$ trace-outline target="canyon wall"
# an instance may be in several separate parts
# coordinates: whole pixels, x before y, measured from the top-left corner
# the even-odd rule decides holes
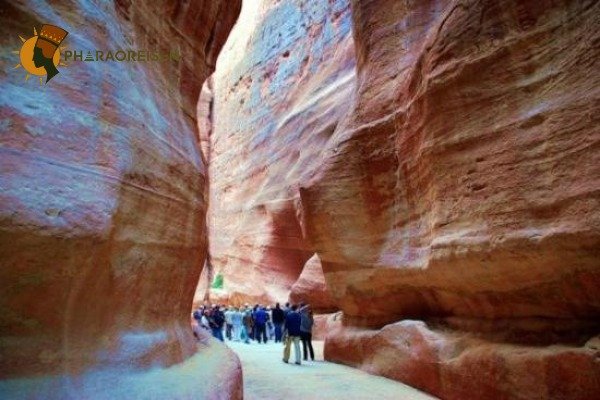
[[[357,90],[353,109],[340,122],[310,184],[300,190],[306,232],[321,260],[331,295],[344,313],[327,337],[325,358],[398,379],[446,399],[530,398],[593,399],[600,391],[600,370],[597,338],[600,312],[600,152],[599,107],[600,101],[599,48],[600,3],[592,1],[356,1],[352,5],[357,64]]]
[[[224,278],[224,290],[212,291],[212,299],[234,303],[287,301],[291,287],[298,278],[314,251],[303,230],[299,189],[310,180],[319,164],[321,151],[327,147],[337,122],[350,106],[354,91],[355,61],[348,1],[266,0],[245,3],[240,18],[221,54],[213,79],[213,105],[209,168],[210,194],[208,225],[210,232],[210,258],[214,274],[221,273]],[[203,277],[196,296],[197,302],[202,299],[208,283]],[[200,116],[207,109],[200,108]]]
[[[152,391],[157,396],[169,396],[182,398],[200,394],[212,399],[227,393],[233,398],[241,398],[241,370],[236,357],[207,340],[198,346],[190,331],[189,310],[206,250],[204,185],[206,172],[197,141],[195,109],[201,85],[214,69],[216,58],[240,10],[240,0],[197,1],[187,4],[167,0],[139,3],[123,0],[114,3],[70,0],[57,3],[18,1],[3,4],[0,11],[3,67],[0,72],[0,374],[0,398],[132,398]],[[70,32],[63,44],[70,50],[153,50],[178,53],[181,59],[158,62],[74,62],[58,67],[60,74],[41,87],[37,75],[26,81],[24,69],[13,69],[20,56],[9,51],[21,48],[20,36],[27,39],[44,24],[55,24]],[[199,367],[193,380],[182,371]]]
[[[210,249],[214,271],[223,273],[225,286],[220,298],[236,302],[285,299],[293,285],[302,288],[301,267],[316,253],[321,262],[330,298],[344,312],[329,318],[325,358],[400,380],[446,399],[593,398],[600,390],[599,346],[600,286],[600,157],[598,52],[600,3],[594,1],[506,0],[353,1],[351,14],[346,1],[264,1],[243,12],[245,28],[233,33],[214,74],[214,107],[210,146]]]

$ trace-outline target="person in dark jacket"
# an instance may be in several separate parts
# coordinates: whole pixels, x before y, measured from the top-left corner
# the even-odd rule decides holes
[[[253,327],[251,335],[251,339],[254,340],[258,340],[258,330],[256,324],[256,312],[258,311],[259,305],[260,304],[255,304],[255,305],[252,310]]]
[[[310,357],[313,362],[314,360],[314,352],[312,344],[312,329],[314,322],[312,310],[311,310],[309,305],[305,305],[300,311],[301,320],[300,333],[300,337],[302,342],[303,348],[303,357],[306,362],[308,354],[307,347],[310,352]]]
[[[295,364],[300,365],[301,363],[300,348],[299,344],[300,338],[301,315],[297,312],[297,306],[293,305],[289,313],[285,316],[284,331],[285,343],[283,361],[288,364],[290,356],[290,348],[292,341],[294,345],[294,351],[296,360]]]
[[[209,322],[213,336],[219,340],[224,342],[223,333],[223,326],[225,322],[225,318],[223,312],[220,310],[218,305],[214,305],[212,312],[209,318]]]
[[[263,342],[266,344],[267,342],[266,325],[268,321],[268,314],[264,307],[258,307],[254,315],[254,321],[257,334],[255,338],[259,343]]]
[[[280,308],[280,304],[277,302],[275,307],[272,311],[272,320],[274,325],[275,335],[275,342],[282,342],[282,333],[283,325],[285,321],[285,316],[284,311]]]

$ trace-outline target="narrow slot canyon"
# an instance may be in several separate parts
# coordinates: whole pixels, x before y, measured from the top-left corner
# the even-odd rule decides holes
[[[1,3],[0,95],[0,399],[302,399],[597,400],[600,387],[600,2],[591,0],[217,0],[179,1],[15,0]],[[282,343],[216,339],[200,317],[206,311],[206,323],[214,324],[213,305],[235,310],[286,303],[311,306],[315,358],[294,366],[294,347],[286,364]],[[59,75],[41,72],[35,57],[24,55],[33,31],[35,45],[52,43]],[[62,60],[66,53],[131,50],[140,60]],[[163,60],[140,59],[144,50],[166,54]],[[47,36],[47,23],[61,28]],[[248,313],[256,329],[257,313]]]

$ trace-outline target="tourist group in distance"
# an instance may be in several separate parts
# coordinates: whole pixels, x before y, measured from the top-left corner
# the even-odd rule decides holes
[[[283,362],[289,363],[291,346],[294,345],[295,364],[301,365],[300,341],[302,343],[304,360],[314,360],[314,352],[312,344],[312,330],[314,323],[313,314],[310,305],[301,303],[299,305],[286,303],[283,309],[278,302],[274,307],[264,306],[257,303],[253,308],[246,304],[242,307],[228,307],[224,305],[213,304],[212,306],[203,305],[193,312],[193,317],[196,321],[199,328],[209,330],[215,338],[222,341],[228,340],[250,344],[252,341],[265,344],[269,341],[284,343]]]

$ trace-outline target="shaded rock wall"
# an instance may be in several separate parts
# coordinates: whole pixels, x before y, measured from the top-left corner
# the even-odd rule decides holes
[[[197,143],[195,111],[201,84],[214,68],[216,57],[239,13],[240,1],[198,1],[187,4],[167,0],[143,3],[67,1],[51,5],[33,1],[5,2],[0,11],[3,49],[20,49],[19,35],[28,37],[45,22],[58,25],[70,32],[64,44],[70,49],[145,49],[180,52],[180,62],[145,63],[73,63],[42,88],[35,78],[25,82],[23,69],[2,68],[0,72],[0,282],[0,377],[13,379],[0,384],[1,393],[18,388],[29,388],[28,396],[36,396],[26,377],[43,373],[57,398],[77,397],[78,391],[95,379],[78,381],[74,376],[97,367],[131,368],[168,366],[188,359],[197,349],[189,327],[189,308],[205,254],[205,169]],[[19,57],[6,51],[1,54],[3,66],[15,66]],[[82,397],[101,395],[103,387],[99,382],[92,391]],[[110,384],[119,387],[120,374]],[[160,373],[154,383],[160,384]]]
[[[237,303],[286,301],[292,284],[298,279],[305,263],[314,253],[301,224],[302,209],[299,205],[299,188],[310,180],[319,164],[320,154],[327,146],[337,122],[351,104],[354,79],[354,61],[349,4],[347,0],[328,1],[288,0],[283,1],[265,0],[245,3],[240,19],[223,51],[214,75],[214,109],[210,151],[210,173],[211,190],[208,224],[211,231],[210,254],[215,273],[220,272],[224,275],[225,299],[220,292],[213,297]],[[202,284],[196,298],[204,298]]]
[[[582,1],[441,1],[403,2],[382,0],[352,3],[358,71],[357,95],[353,110],[339,123],[315,178],[300,192],[306,231],[320,257],[331,294],[344,313],[343,327],[326,339],[326,357],[400,380],[445,398],[532,398],[593,398],[599,387],[598,348],[583,345],[599,331],[600,297],[600,216],[598,205],[600,189],[598,110],[599,99],[598,42],[599,3]],[[479,336],[488,350],[482,351],[479,342],[465,341],[457,345],[447,331]],[[439,325],[414,329],[405,326],[404,319],[441,319]],[[531,369],[530,379],[517,376]],[[521,335],[531,340],[522,344]]]

